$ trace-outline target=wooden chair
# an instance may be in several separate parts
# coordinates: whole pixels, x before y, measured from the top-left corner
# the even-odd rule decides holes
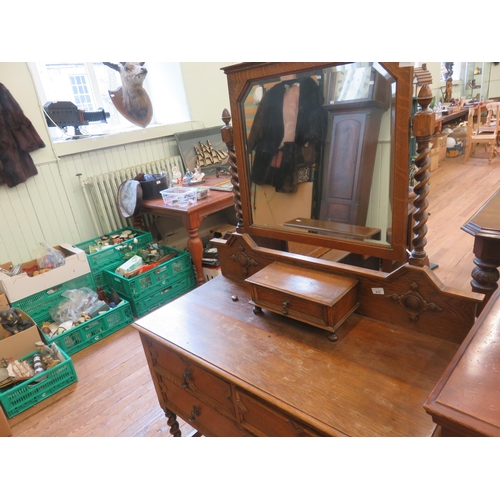
[[[479,125],[479,133],[489,133],[494,132],[495,128],[499,115],[500,102],[495,102],[491,103],[486,103],[485,107],[487,114],[485,122]],[[497,142],[498,145],[498,139]]]
[[[494,133],[495,129],[496,123],[500,118],[500,102],[492,102],[485,105],[487,112],[485,123],[481,125],[479,129],[479,133]],[[500,155],[500,131],[496,137],[496,144],[495,153]]]
[[[497,139],[500,129],[500,120],[495,120],[495,125],[489,129],[481,133],[481,127],[478,125],[475,131],[474,127],[474,116],[477,115],[477,123],[480,124],[480,109],[470,108],[467,125],[467,144],[465,156],[465,162],[467,162],[471,155],[473,155],[478,144],[483,144],[488,152],[489,150],[489,163],[498,151],[496,147],[497,143]],[[497,115],[498,113],[498,105],[497,107]]]

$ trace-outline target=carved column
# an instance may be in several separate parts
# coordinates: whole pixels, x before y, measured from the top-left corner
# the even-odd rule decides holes
[[[225,108],[222,113],[222,119],[225,124],[222,128],[221,131],[222,140],[226,145],[228,149],[228,156],[229,154],[228,162],[230,166],[229,170],[231,177],[231,182],[233,186],[234,206],[237,218],[236,231],[241,233],[243,228],[243,222],[240,191],[237,168],[232,125],[229,125],[231,118],[229,111]]]
[[[414,265],[421,267],[428,264],[428,258],[424,248],[427,242],[426,238],[428,214],[427,211],[428,203],[427,198],[429,190],[428,184],[430,175],[429,169],[431,163],[430,156],[430,143],[435,127],[435,118],[433,110],[428,107],[431,102],[433,97],[430,87],[427,85],[423,85],[419,93],[417,100],[422,109],[413,116],[413,135],[415,136],[417,144],[417,156],[415,163],[418,170],[415,175],[415,179],[417,183],[414,187],[415,197],[413,203],[416,210],[413,216],[415,223],[413,230],[415,236],[412,240],[413,249],[409,258],[409,262]]]

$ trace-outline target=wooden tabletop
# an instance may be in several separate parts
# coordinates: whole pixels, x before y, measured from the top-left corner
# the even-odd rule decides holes
[[[457,350],[457,344],[411,331],[354,314],[337,330],[339,341],[331,343],[323,330],[267,311],[261,315],[253,315],[248,285],[220,276],[135,322],[139,331],[165,343],[186,358],[191,358],[274,406],[297,416],[300,420],[329,435],[344,436],[431,436],[436,426],[423,407],[425,400]]]
[[[209,196],[190,205],[183,207],[176,206],[176,207],[165,205],[162,198],[158,198],[149,200],[143,200],[141,207],[143,212],[155,215],[178,218],[195,213],[202,219],[207,216],[220,210],[230,207],[233,203],[233,195],[232,191],[227,192],[223,191],[210,190]],[[194,187],[209,187],[230,180],[230,177],[226,175],[217,178],[215,174],[205,176],[205,182],[191,186]]]
[[[462,110],[451,113],[446,114],[442,114],[439,118],[435,118],[436,122],[447,123],[456,119],[463,117],[467,117],[468,115],[468,109],[462,109]]]
[[[474,236],[489,237],[489,238],[500,239],[500,188],[484,204],[462,227],[461,229]]]
[[[430,395],[425,407],[435,420],[452,434],[471,436],[500,436],[500,343],[498,339],[500,334],[500,290],[497,290],[488,303],[451,363]]]

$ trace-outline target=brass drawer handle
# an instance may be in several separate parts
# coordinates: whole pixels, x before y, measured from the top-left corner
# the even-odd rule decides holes
[[[186,369],[183,375],[183,379],[182,388],[188,388],[189,386],[187,380],[187,379],[192,377],[192,375],[188,368]]]
[[[288,315],[288,309],[287,309],[290,304],[289,300],[285,300],[282,305],[283,309],[282,310],[282,314],[286,315],[287,313]]]
[[[195,417],[200,415],[200,411],[198,407],[197,406],[193,406],[193,410],[191,412],[189,419],[191,422],[195,420]]]

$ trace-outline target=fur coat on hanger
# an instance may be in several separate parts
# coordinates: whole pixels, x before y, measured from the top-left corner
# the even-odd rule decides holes
[[[0,185],[6,184],[10,188],[26,181],[31,176],[37,175],[38,171],[29,153],[46,146],[36,131],[31,122],[24,114],[20,106],[6,87],[0,83]]]
[[[325,139],[328,120],[328,113],[322,106],[322,97],[319,86],[313,79],[308,77],[280,82],[275,85],[265,93],[259,105],[249,134],[248,143],[249,150],[255,152],[251,173],[251,181],[259,185],[265,184],[274,186],[277,192],[295,192],[297,188],[297,169],[302,165],[314,162],[317,153],[323,144]],[[283,143],[285,135],[284,106],[286,92],[294,84],[298,84],[300,88],[294,137]]]

